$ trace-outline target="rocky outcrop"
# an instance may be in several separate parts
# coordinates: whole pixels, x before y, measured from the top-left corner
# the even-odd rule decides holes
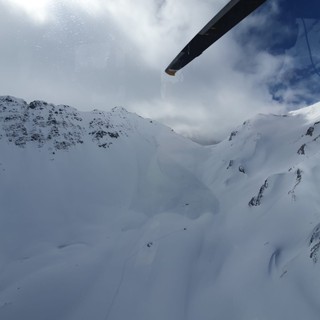
[[[130,129],[125,119],[127,111],[122,108],[115,108],[110,112],[101,112],[96,110],[87,113],[81,112],[67,105],[56,105],[37,100],[28,104],[26,101],[9,96],[0,97],[0,139],[4,139],[20,148],[24,148],[27,144],[31,144],[40,148],[47,147],[53,154],[57,151],[66,150],[81,144],[88,139],[95,143],[98,147],[107,148],[117,139],[122,136],[127,136]]]
[[[264,183],[260,188],[257,196],[252,197],[248,204],[250,207],[253,206],[259,206],[263,197],[264,192],[268,187],[268,180],[266,179]]]
[[[310,249],[310,258],[314,261],[312,262],[317,263],[318,259],[318,252],[320,248],[320,224],[318,224],[314,229],[310,237],[309,243]]]

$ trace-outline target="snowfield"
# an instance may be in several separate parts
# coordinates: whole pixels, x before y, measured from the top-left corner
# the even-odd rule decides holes
[[[196,320],[228,319],[233,320],[319,320],[320,309],[320,104],[283,115],[259,115],[236,128],[226,140],[216,145],[203,147],[174,133],[171,129],[149,119],[144,119],[121,108],[115,108],[109,112],[80,112],[71,107],[38,101],[29,103],[17,98],[3,95],[0,99],[0,320],[67,320]]]

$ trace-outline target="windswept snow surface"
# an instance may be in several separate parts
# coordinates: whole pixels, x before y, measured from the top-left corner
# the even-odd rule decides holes
[[[282,319],[320,319],[320,204],[320,104],[281,116],[259,115],[240,126],[224,141],[211,147],[203,147],[176,134],[169,128],[127,112],[124,108],[115,108],[109,113],[97,111],[84,113],[68,106],[58,106],[39,101],[28,103],[20,99],[0,96],[0,320],[30,319],[35,320],[115,320],[132,319],[143,320]]]

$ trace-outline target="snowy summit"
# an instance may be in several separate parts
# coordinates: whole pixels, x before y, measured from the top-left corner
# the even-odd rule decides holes
[[[18,98],[2,96],[0,103],[0,320],[30,319],[35,320],[121,320],[125,319],[154,320],[271,319],[318,320],[320,310],[320,208],[320,104],[283,115],[259,115],[236,128],[227,139],[214,146],[202,146],[178,135],[169,128],[149,119],[144,119],[121,108],[115,108],[109,112],[80,112],[71,107],[38,101],[28,103]]]

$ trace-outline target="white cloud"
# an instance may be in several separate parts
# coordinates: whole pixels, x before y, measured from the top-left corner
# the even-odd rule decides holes
[[[248,117],[260,112],[281,112],[283,108],[274,102],[268,90],[268,84],[278,69],[282,58],[263,53],[251,56],[249,63],[243,47],[229,34],[218,42],[190,64],[173,79],[164,74],[164,69],[182,48],[223,5],[226,1],[220,0],[107,0],[70,0],[44,1],[0,0],[0,35],[3,48],[0,53],[0,67],[2,71],[0,79],[1,94],[11,94],[30,100],[39,98],[56,103],[66,103],[82,109],[98,108],[103,109],[110,108],[115,105],[121,105],[142,115],[157,119],[188,135],[206,136],[213,140],[220,139],[228,135],[229,131]],[[37,24],[37,12],[48,18]],[[20,12],[22,7],[28,17]]]

